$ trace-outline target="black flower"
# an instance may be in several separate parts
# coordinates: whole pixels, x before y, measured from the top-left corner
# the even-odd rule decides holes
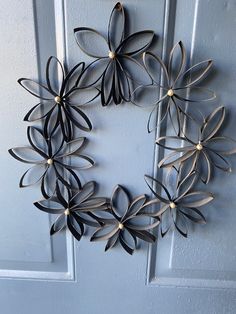
[[[42,101],[33,107],[25,116],[24,120],[30,122],[45,118],[44,131],[47,136],[53,133],[58,126],[60,126],[65,140],[70,141],[73,136],[73,130],[72,125],[85,131],[89,131],[92,129],[92,125],[89,119],[83,111],[79,107],[79,101],[77,97],[81,94],[84,88],[79,87],[84,77],[84,70],[85,66],[84,62],[79,63],[70,70],[66,76],[64,67],[56,57],[51,56],[47,61],[46,72],[46,85],[41,84],[26,78],[22,78],[18,80],[19,84],[31,94]],[[83,100],[83,104],[91,101],[99,95],[97,94],[91,100],[87,101]],[[72,103],[72,97],[75,97],[76,95],[75,104]],[[54,79],[59,75],[59,80]]]
[[[101,102],[103,106],[107,105],[113,100],[115,104],[119,104],[123,101],[129,102],[131,100],[132,88],[132,83],[135,82],[140,83],[146,80],[151,81],[143,66],[136,61],[133,57],[134,55],[138,55],[146,49],[151,44],[154,34],[152,30],[147,30],[134,33],[126,38],[125,35],[125,15],[123,6],[118,2],[114,7],[111,13],[108,28],[108,34],[107,39],[97,31],[93,29],[85,27],[81,27],[74,29],[76,40],[80,48],[88,55],[97,59],[89,65],[86,70],[90,71],[91,85],[95,84],[101,80]],[[103,51],[99,51],[98,44],[103,45]]]
[[[36,202],[34,204],[36,207],[43,211],[51,214],[55,214],[59,215],[53,224],[51,228],[50,233],[52,235],[62,230],[66,225],[70,231],[75,238],[79,241],[84,233],[84,225],[95,227],[99,227],[99,223],[93,218],[92,212],[96,210],[101,210],[107,208],[107,202],[106,198],[100,197],[94,197],[96,185],[92,180],[84,185],[81,189],[73,192],[67,188],[60,185],[57,181],[56,186],[55,196],[53,196],[49,199]]]
[[[44,197],[47,198],[54,193],[56,180],[59,179],[64,183],[64,185],[71,189],[81,187],[81,184],[78,176],[74,170],[84,169],[92,166],[94,162],[91,158],[80,153],[85,143],[85,138],[82,137],[67,143],[65,142],[63,138],[59,141],[53,138],[45,138],[45,137],[42,131],[34,127],[28,127],[27,131],[27,135],[30,146],[13,148],[9,149],[9,153],[17,160],[26,163],[34,165],[26,171],[21,178],[19,183],[20,187],[24,187],[29,186],[38,182],[41,182],[41,191]]]
[[[189,173],[195,170],[201,173],[202,181],[208,183],[211,178],[212,171],[212,167],[215,167],[225,171],[231,171],[231,166],[224,156],[230,155],[236,153],[235,141],[230,138],[223,136],[218,136],[217,133],[223,124],[225,117],[225,107],[218,107],[205,119],[200,128],[197,140],[191,139],[185,135],[181,137],[171,136],[167,136],[161,137],[156,140],[157,144],[169,150],[175,151],[163,158],[159,163],[159,167],[169,167],[181,163],[190,163],[190,168]],[[162,143],[167,140],[171,140],[172,143],[176,143],[175,148]],[[206,167],[206,174],[202,173],[203,162]],[[181,142],[186,144],[182,146]],[[226,147],[222,146],[223,143]]]
[[[159,217],[161,221],[160,227],[162,236],[165,236],[170,229],[172,224],[173,223],[178,232],[185,237],[187,237],[187,220],[190,220],[195,223],[201,224],[205,224],[206,220],[204,216],[198,208],[208,203],[213,200],[213,196],[211,193],[200,191],[191,191],[195,183],[196,177],[194,172],[188,176],[183,178],[181,181],[177,181],[176,187],[172,196],[167,187],[161,182],[147,175],[145,177],[146,182],[148,186],[156,198],[157,203],[162,204],[157,212],[154,211],[153,215]],[[160,191],[158,194],[157,190]]]
[[[151,52],[144,52],[143,57],[144,66],[152,79],[153,83],[148,86],[141,86],[137,88],[134,94],[137,100],[133,100],[137,103],[141,101],[153,105],[153,109],[148,120],[148,131],[151,132],[151,125],[152,115],[156,114],[159,104],[164,102],[166,103],[160,122],[161,122],[169,115],[174,128],[178,130],[176,133],[180,134],[181,126],[181,116],[187,115],[179,103],[187,101],[190,102],[207,101],[215,98],[215,94],[211,91],[205,88],[197,86],[198,84],[208,73],[212,66],[212,60],[208,60],[197,63],[186,70],[186,51],[182,42],[180,40],[172,49],[169,55],[169,59],[166,66],[159,56],[155,55]],[[163,82],[159,83],[161,70],[163,74]],[[161,88],[163,92],[163,96],[159,99],[159,89]],[[190,92],[190,97],[185,96],[188,89]],[[193,98],[191,96],[194,91],[198,95]],[[173,123],[175,118],[177,123]],[[178,51],[181,53],[179,58]]]
[[[107,240],[107,244],[104,251],[106,251],[114,246],[115,246],[118,241],[124,249],[131,255],[137,247],[137,238],[152,243],[155,241],[155,236],[148,231],[159,225],[159,218],[155,216],[155,222],[150,223],[150,217],[153,218],[153,214],[147,211],[147,207],[153,205],[153,201],[149,202],[146,202],[146,195],[137,196],[131,203],[127,193],[119,184],[114,190],[111,200],[111,207],[109,211],[111,217],[107,218],[100,218],[100,220],[103,224],[95,232],[91,238],[91,241],[96,241]]]

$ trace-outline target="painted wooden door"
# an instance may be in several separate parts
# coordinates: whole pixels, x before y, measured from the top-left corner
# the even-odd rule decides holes
[[[236,238],[235,234],[236,212],[235,184],[236,180],[236,162],[232,159],[234,171],[229,175],[216,172],[211,189],[217,196],[215,201],[206,208],[207,226],[192,229],[187,240],[175,232],[171,232],[163,239],[159,238],[156,244],[150,247],[144,246],[131,257],[118,247],[104,254],[104,243],[90,243],[87,236],[79,243],[73,241],[69,233],[64,232],[51,238],[49,234],[50,218],[33,207],[32,202],[40,197],[37,187],[20,190],[17,182],[25,167],[9,157],[8,148],[26,144],[25,130],[27,125],[21,120],[32,104],[32,97],[23,91],[15,81],[20,77],[43,78],[46,60],[51,55],[56,55],[67,62],[70,66],[81,60],[91,61],[78,47],[74,38],[73,29],[79,26],[89,26],[105,33],[110,12],[115,3],[107,0],[9,0],[1,1],[0,16],[0,34],[1,42],[0,57],[1,81],[0,150],[1,185],[0,194],[1,203],[0,254],[0,302],[2,314],[76,313],[87,314],[129,313],[144,314],[201,313],[211,314],[236,313]],[[236,0],[128,0],[123,3],[128,10],[130,31],[153,29],[159,38],[153,49],[165,58],[172,45],[180,39],[184,42],[192,63],[209,58],[214,58],[215,69],[208,83],[209,87],[217,91],[220,96],[217,101],[229,110],[226,133],[236,138],[234,118],[236,114],[235,94],[236,74]],[[124,185],[134,194],[150,193],[143,179],[144,174],[152,174],[157,167],[158,153],[154,144],[155,134],[145,132],[149,109],[139,108],[129,104],[113,105],[103,108],[97,103],[86,108],[94,126],[94,131],[87,135],[90,141],[87,149],[96,161],[96,167],[84,172],[84,181],[93,179],[99,182],[101,194],[109,195],[117,183]],[[203,104],[201,110],[210,110],[214,105]]]

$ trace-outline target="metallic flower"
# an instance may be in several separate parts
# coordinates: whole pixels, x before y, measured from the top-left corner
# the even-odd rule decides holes
[[[89,119],[83,111],[79,107],[78,98],[76,100],[76,104],[72,104],[71,97],[78,97],[82,91],[84,88],[79,87],[83,79],[84,81],[84,70],[85,66],[84,62],[79,63],[70,70],[66,76],[64,67],[56,57],[51,56],[47,61],[46,70],[46,85],[38,83],[33,80],[25,78],[18,79],[19,84],[31,94],[41,100],[38,104],[32,107],[23,120],[30,122],[45,118],[44,129],[45,135],[50,136],[59,125],[66,141],[70,141],[73,136],[73,126],[85,131],[89,131],[92,129],[92,125]],[[84,103],[88,103],[98,96],[99,93],[95,93],[97,94],[90,100]],[[59,73],[59,80],[55,80],[57,77]],[[56,117],[54,117],[54,113],[56,113]]]
[[[150,30],[148,30],[137,32],[125,37],[125,13],[122,5],[119,1],[114,7],[111,13],[109,21],[107,39],[97,31],[91,28],[81,27],[74,29],[76,40],[80,48],[89,56],[96,58],[85,70],[90,71],[91,85],[95,84],[101,80],[101,102],[103,106],[107,105],[113,100],[115,104],[119,104],[123,101],[129,102],[131,99],[132,89],[132,85],[134,82],[139,83],[146,81],[151,83],[150,78],[146,72],[144,67],[133,58],[134,55],[138,55],[142,52],[146,50],[153,40],[154,32]],[[99,45],[102,46],[103,51],[99,51]]]
[[[46,199],[54,193],[55,189],[56,180],[59,179],[63,182],[65,186],[72,189],[82,187],[78,176],[74,170],[85,169],[91,167],[95,162],[88,156],[81,154],[81,151],[85,143],[85,138],[82,137],[67,143],[65,142],[63,138],[60,140],[52,138],[45,138],[45,137],[42,131],[34,127],[28,127],[27,131],[27,135],[30,146],[13,148],[9,149],[9,153],[16,159],[24,163],[32,164],[33,166],[24,173],[20,180],[19,186],[24,187],[32,185],[38,182],[41,182],[41,192]]]
[[[169,167],[181,163],[190,163],[190,168],[189,173],[195,170],[197,172],[201,173],[202,181],[207,184],[210,181],[212,173],[212,167],[215,167],[225,171],[231,171],[231,167],[228,161],[223,156],[231,155],[236,153],[236,143],[233,139],[223,136],[218,136],[217,134],[223,123],[225,118],[225,107],[218,107],[205,119],[200,128],[197,140],[191,139],[185,135],[181,137],[171,136],[166,136],[158,138],[156,142],[158,145],[174,152],[163,158],[159,163],[159,167]],[[174,147],[162,143],[166,141],[170,140],[176,144]],[[202,170],[203,162],[206,166],[206,174],[205,177]],[[181,146],[184,141],[185,145]],[[223,143],[226,147],[222,146]]]
[[[109,213],[110,218],[100,218],[100,220],[103,225],[97,229],[91,238],[91,241],[98,241],[107,240],[107,244],[104,251],[106,251],[114,246],[119,242],[128,254],[132,254],[137,247],[137,238],[152,243],[155,241],[155,237],[152,233],[148,232],[159,224],[159,217],[154,217],[152,213],[147,212],[147,207],[153,205],[153,201],[149,202],[146,202],[146,195],[137,196],[131,203],[127,193],[119,184],[114,190],[111,200],[111,203]],[[150,217],[154,218],[155,221],[151,224]]]
[[[36,202],[34,204],[37,208],[43,211],[51,214],[55,214],[59,215],[53,224],[51,228],[50,233],[52,235],[62,230],[66,225],[70,231],[75,238],[79,241],[84,233],[84,225],[95,227],[99,226],[98,222],[94,220],[92,212],[96,210],[107,209],[107,202],[106,198],[100,197],[94,197],[96,185],[96,182],[91,181],[86,183],[82,188],[74,192],[56,182],[56,191],[55,196],[53,196],[49,199]]]
[[[147,175],[145,176],[145,180],[148,186],[156,198],[157,204],[159,200],[160,208],[156,213],[154,209],[154,216],[159,217],[161,221],[160,228],[162,237],[164,237],[174,223],[174,226],[177,230],[182,236],[187,237],[187,220],[200,224],[205,224],[206,220],[204,216],[198,208],[208,203],[213,200],[213,196],[211,193],[200,191],[192,191],[192,187],[194,186],[196,178],[195,173],[193,173],[188,176],[177,182],[175,190],[172,196],[167,187],[161,182]],[[167,225],[164,229],[165,217],[168,220]],[[157,190],[160,191],[158,194]]]
[[[215,94],[211,91],[205,88],[197,86],[198,84],[208,73],[212,66],[212,60],[207,60],[197,63],[186,70],[186,49],[181,41],[173,46],[169,56],[168,64],[166,66],[159,56],[155,55],[151,52],[144,52],[143,57],[144,65],[153,82],[151,85],[138,87],[135,94],[139,94],[139,98],[137,102],[142,99],[141,94],[147,92],[148,102],[153,105],[153,109],[149,117],[148,124],[148,131],[151,132],[151,128],[150,124],[152,119],[152,115],[155,115],[160,103],[165,103],[164,112],[160,120],[161,122],[169,115],[171,121],[174,128],[179,130],[175,132],[179,135],[181,128],[181,116],[186,115],[186,114],[180,103],[186,101],[191,102],[211,100],[215,98]],[[192,98],[191,93],[195,91],[197,92],[197,98]],[[161,70],[163,74],[163,82],[159,83]],[[160,99],[159,94],[160,87],[164,94]],[[186,96],[187,90],[190,90],[190,97]],[[174,119],[176,118],[177,125],[174,124]],[[180,57],[178,54],[179,51]]]

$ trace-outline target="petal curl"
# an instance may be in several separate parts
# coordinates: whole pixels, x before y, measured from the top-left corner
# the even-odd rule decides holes
[[[53,95],[49,89],[45,86],[30,79],[24,78],[20,78],[18,81],[19,84],[32,95],[38,98],[45,100],[54,100],[54,97],[57,95]],[[42,92],[43,94],[40,93]]]
[[[176,83],[180,77],[183,73],[184,69],[186,65],[186,51],[182,41],[178,41],[180,42],[176,43],[170,52],[169,57],[168,67],[167,69],[169,76],[169,85],[171,86],[175,86]],[[176,58],[179,59],[178,66],[178,68],[176,69],[174,68],[174,64],[176,64]],[[179,56],[180,54],[180,58]]]
[[[115,52],[117,53],[121,53],[130,56],[132,56],[140,53],[147,49],[150,45],[151,44],[154,37],[154,32],[151,30],[146,30],[138,32],[132,34],[124,39],[120,45],[117,48]]]
[[[182,74],[182,77],[185,77],[186,81],[188,81],[188,83],[183,87],[187,88],[197,84],[207,75],[211,68],[213,64],[213,61],[210,59],[198,63],[189,68],[189,69]],[[201,68],[200,73],[195,74],[194,72],[198,72],[200,67]]]
[[[191,207],[189,208],[196,207],[200,207],[207,204],[212,201],[214,197],[213,196],[212,194],[208,192],[199,191],[195,191],[187,194],[180,200],[179,201],[180,205],[184,207]]]
[[[66,226],[65,215],[63,214],[59,216],[58,217],[55,221],[51,227],[50,234],[51,235],[55,234],[55,233],[59,232]]]
[[[116,216],[120,218],[125,216],[129,208],[130,204],[129,196],[122,186],[118,185],[117,185],[113,191],[112,195],[111,200],[112,209]]]
[[[62,64],[56,57],[52,56],[50,56],[47,62],[46,67],[46,79],[48,88],[52,94],[56,96],[57,95],[62,96],[61,91],[61,87],[62,83],[60,82],[63,82],[65,78],[64,68]],[[58,79],[59,77],[60,81],[59,83]]]
[[[225,109],[225,107],[221,106],[217,108],[205,119],[205,122],[202,127],[201,130],[201,141],[206,142],[214,136],[218,131],[221,127],[224,121],[226,112]]]
[[[148,175],[145,175],[144,177],[147,184],[152,193],[161,201],[161,202],[170,204],[168,203],[171,201],[171,197],[170,194],[165,186],[158,180]],[[161,194],[161,192],[160,194],[156,192],[156,189],[161,189],[161,191],[160,192],[163,190],[165,193],[165,197],[162,197]],[[153,187],[155,187],[156,186],[155,190]]]
[[[110,51],[115,51],[116,48],[120,45],[124,38],[125,18],[125,14],[123,5],[119,2],[117,2],[114,7],[111,13],[108,26],[108,44]]]
[[[89,56],[93,57],[94,58],[101,58],[108,57],[109,49],[109,48],[108,44],[104,36],[97,31],[91,28],[85,27],[79,27],[74,29],[74,33],[75,35],[76,41],[82,51]]]

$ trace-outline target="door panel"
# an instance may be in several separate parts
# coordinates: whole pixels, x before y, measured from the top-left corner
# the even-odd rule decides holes
[[[18,186],[19,179],[28,168],[23,164],[16,165],[15,161],[9,157],[8,150],[11,146],[27,145],[26,138],[26,124],[21,121],[32,105],[32,99],[31,95],[23,92],[16,80],[22,76],[34,78],[45,76],[44,69],[46,60],[50,54],[55,54],[56,48],[54,14],[54,7],[52,2],[47,3],[47,10],[45,10],[45,3],[26,1],[16,11],[12,9],[18,6],[18,1],[3,2],[1,9],[1,41],[5,43],[4,47],[1,51],[0,64],[2,71],[1,81],[2,89],[2,101],[3,107],[0,119],[1,159],[1,173],[2,185],[0,191],[2,213],[0,242],[1,246],[0,259],[0,276],[14,278],[59,279],[72,280],[74,276],[72,238],[68,235],[63,234],[51,239],[48,231],[51,222],[48,215],[43,215],[34,209],[32,203],[40,197],[37,188],[32,188],[20,190]]]
[[[74,39],[73,28],[81,26],[93,27],[106,35],[109,16],[115,2],[106,0],[66,0],[20,1],[13,0],[2,2],[0,12],[0,35],[2,46],[0,57],[2,96],[0,122],[0,162],[2,183],[0,191],[2,215],[0,245],[0,294],[1,314],[58,313],[104,314],[133,313],[140,314],[205,313],[236,313],[236,298],[235,287],[236,279],[235,212],[236,198],[234,191],[236,171],[228,175],[217,172],[208,189],[216,195],[214,202],[206,207],[207,226],[190,227],[188,240],[180,237],[176,232],[172,232],[152,246],[143,245],[133,256],[128,256],[118,247],[104,254],[104,243],[90,243],[88,233],[80,243],[73,241],[69,233],[63,232],[51,238],[49,232],[51,218],[37,210],[32,203],[41,197],[37,186],[27,189],[18,189],[19,178],[26,168],[9,157],[7,148],[26,144],[26,123],[22,122],[24,115],[36,101],[15,82],[20,76],[45,79],[45,65],[49,55],[56,55],[70,67],[81,61],[92,61],[79,48]],[[236,40],[234,34],[236,27],[236,1],[174,0],[128,0],[123,4],[127,9],[130,33],[144,29],[153,29],[158,35],[152,49],[165,59],[172,45],[180,39],[184,42],[192,64],[208,58],[214,58],[215,68],[206,83],[220,95],[216,102],[199,104],[200,111],[208,114],[216,105],[224,104],[229,112],[224,134],[235,137],[234,116],[236,112],[234,101],[234,93],[236,77]],[[115,185],[119,183],[128,188],[134,196],[149,191],[143,179],[144,174],[156,174],[158,160],[163,153],[154,146],[155,137],[163,130],[148,134],[145,127],[151,108],[139,108],[130,104],[114,105],[103,108],[98,101],[86,107],[86,112],[93,123],[94,131],[82,135],[90,139],[85,151],[96,160],[96,166],[82,173],[83,182],[94,180],[99,182],[99,195],[110,196]],[[236,157],[232,161],[232,167],[236,170]],[[8,127],[11,122],[15,127]]]
[[[150,249],[149,275],[149,283],[156,285],[170,285],[219,288],[236,288],[236,259],[234,227],[235,221],[235,200],[233,187],[235,180],[235,156],[231,160],[233,172],[228,174],[217,171],[212,182],[206,188],[216,196],[215,200],[206,206],[207,225],[203,227],[199,225],[190,228],[190,235],[186,242],[177,232],[167,235],[166,239],[158,241],[157,246]],[[186,44],[191,57],[191,63],[195,64],[203,59],[214,58],[214,69],[207,82],[207,87],[217,92],[217,98],[215,102],[197,104],[200,111],[205,114],[209,113],[216,107],[223,104],[228,112],[227,120],[222,131],[225,135],[233,137],[235,133],[234,119],[229,116],[235,114],[235,105],[232,96],[235,83],[236,71],[234,59],[236,52],[234,41],[230,30],[235,28],[236,1],[207,1],[207,5],[204,1],[191,1],[187,4],[185,0],[177,2],[174,12],[175,17],[174,26],[174,42],[181,38]]]

